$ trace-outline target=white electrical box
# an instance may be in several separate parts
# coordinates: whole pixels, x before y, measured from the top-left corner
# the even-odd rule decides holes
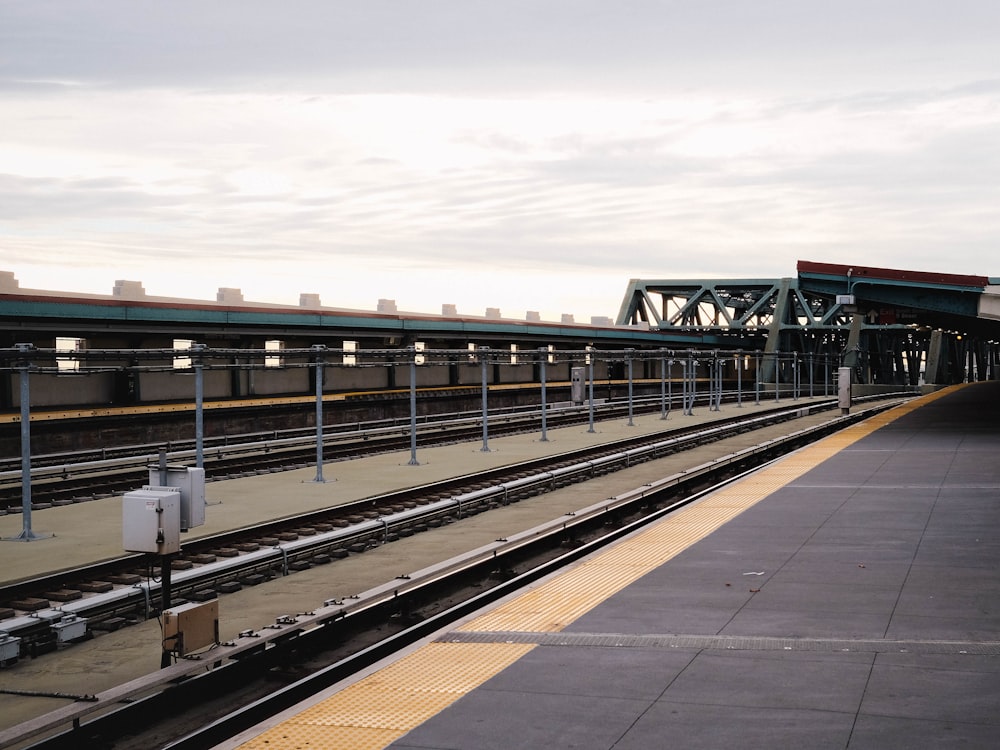
[[[144,490],[159,487],[176,488],[181,494],[181,530],[185,531],[204,524],[206,503],[205,486],[205,472],[203,468],[176,466],[168,466],[162,473],[158,466],[149,466],[149,485],[144,486]]]
[[[12,636],[5,632],[0,632],[0,666],[12,664],[18,660],[20,649],[20,638]]]
[[[855,305],[856,302],[854,294],[845,294],[843,295],[836,295],[836,304],[848,306]]]
[[[586,399],[585,393],[586,379],[584,372],[584,368],[580,367],[575,367],[571,369],[571,399],[574,404],[578,405],[583,404]]]
[[[170,488],[140,489],[123,495],[123,548],[128,551],[157,553],[163,555],[180,551],[180,491]]]
[[[52,623],[52,627],[57,637],[57,642],[63,643],[82,638],[86,635],[87,625],[87,619],[73,614],[69,614]]]
[[[163,612],[163,649],[183,656],[219,642],[218,612],[218,600],[215,599],[201,603],[191,603],[177,606]]]
[[[842,367],[837,370],[838,388],[838,404],[843,414],[848,414],[852,403],[852,393],[851,386],[852,370],[848,367]]]

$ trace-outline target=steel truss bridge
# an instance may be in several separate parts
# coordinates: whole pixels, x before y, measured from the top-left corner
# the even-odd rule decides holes
[[[762,350],[765,354],[796,353],[800,363],[819,362],[834,358],[852,368],[857,383],[899,386],[949,382],[1000,378],[1000,281],[984,277],[901,271],[800,261],[797,277],[776,279],[632,280],[623,300],[616,324],[641,326],[667,334],[698,332],[720,339],[732,338],[733,348]],[[779,357],[763,357],[761,377],[766,383],[792,379]]]

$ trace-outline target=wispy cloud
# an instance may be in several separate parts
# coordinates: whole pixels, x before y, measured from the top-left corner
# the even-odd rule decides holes
[[[469,307],[612,315],[631,276],[789,276],[800,257],[996,274],[1000,152],[1000,110],[995,55],[1000,6],[983,1],[952,4],[860,3],[547,0],[390,2],[177,2],[166,5],[69,1],[5,3],[0,10],[0,241],[5,267],[22,275],[76,266],[114,278],[131,277],[175,291],[182,282],[193,296],[231,285],[273,301],[295,301],[298,292],[330,290],[328,301],[369,306],[379,297],[397,297],[412,309],[435,310],[442,301]],[[63,276],[78,285],[93,276]]]

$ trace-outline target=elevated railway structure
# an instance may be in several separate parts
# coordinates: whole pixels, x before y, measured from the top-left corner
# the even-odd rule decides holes
[[[766,353],[795,352],[802,358],[837,357],[854,369],[855,381],[868,384],[916,385],[922,382],[940,384],[997,378],[1000,356],[1000,280],[981,276],[911,271],[799,261],[797,277],[776,279],[656,280],[632,279],[616,319],[619,325],[643,325],[667,335],[700,333],[739,342],[741,348],[758,348]],[[766,358],[761,377],[774,383],[776,358]],[[789,376],[778,363],[777,379]]]
[[[566,316],[560,323],[504,319],[494,309],[482,317],[460,316],[448,305],[440,316],[397,312],[392,300],[382,300],[376,313],[323,307],[315,295],[303,295],[298,307],[244,302],[239,290],[221,289],[214,303],[147,296],[138,282],[118,282],[111,296],[95,296],[21,289],[10,274],[0,274],[0,456],[66,452],[130,443],[146,444],[229,434],[288,429],[482,409],[484,426],[490,410],[527,405],[544,407],[554,401],[629,400],[677,389],[686,395],[706,391],[828,392],[839,367],[848,366],[856,383],[888,389],[1000,377],[1000,282],[981,276],[929,273],[801,261],[796,279],[632,281],[616,321],[596,319],[586,326]],[[26,440],[28,423],[37,425]]]

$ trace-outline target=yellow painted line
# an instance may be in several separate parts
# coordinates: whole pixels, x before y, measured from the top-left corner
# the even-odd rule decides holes
[[[623,542],[591,558],[458,629],[466,631],[556,632],[628,585],[664,563],[750,507],[851,444],[897,418],[954,390],[952,388],[915,400],[823,440],[668,517]],[[241,750],[277,750],[305,748],[312,750],[381,750],[532,650],[533,644],[494,643],[490,644],[434,642],[320,702],[239,746]]]
[[[535,647],[531,644],[430,643],[413,653],[327,698],[239,746],[241,750],[282,750],[302,748],[313,750],[380,750],[504,669]]]

